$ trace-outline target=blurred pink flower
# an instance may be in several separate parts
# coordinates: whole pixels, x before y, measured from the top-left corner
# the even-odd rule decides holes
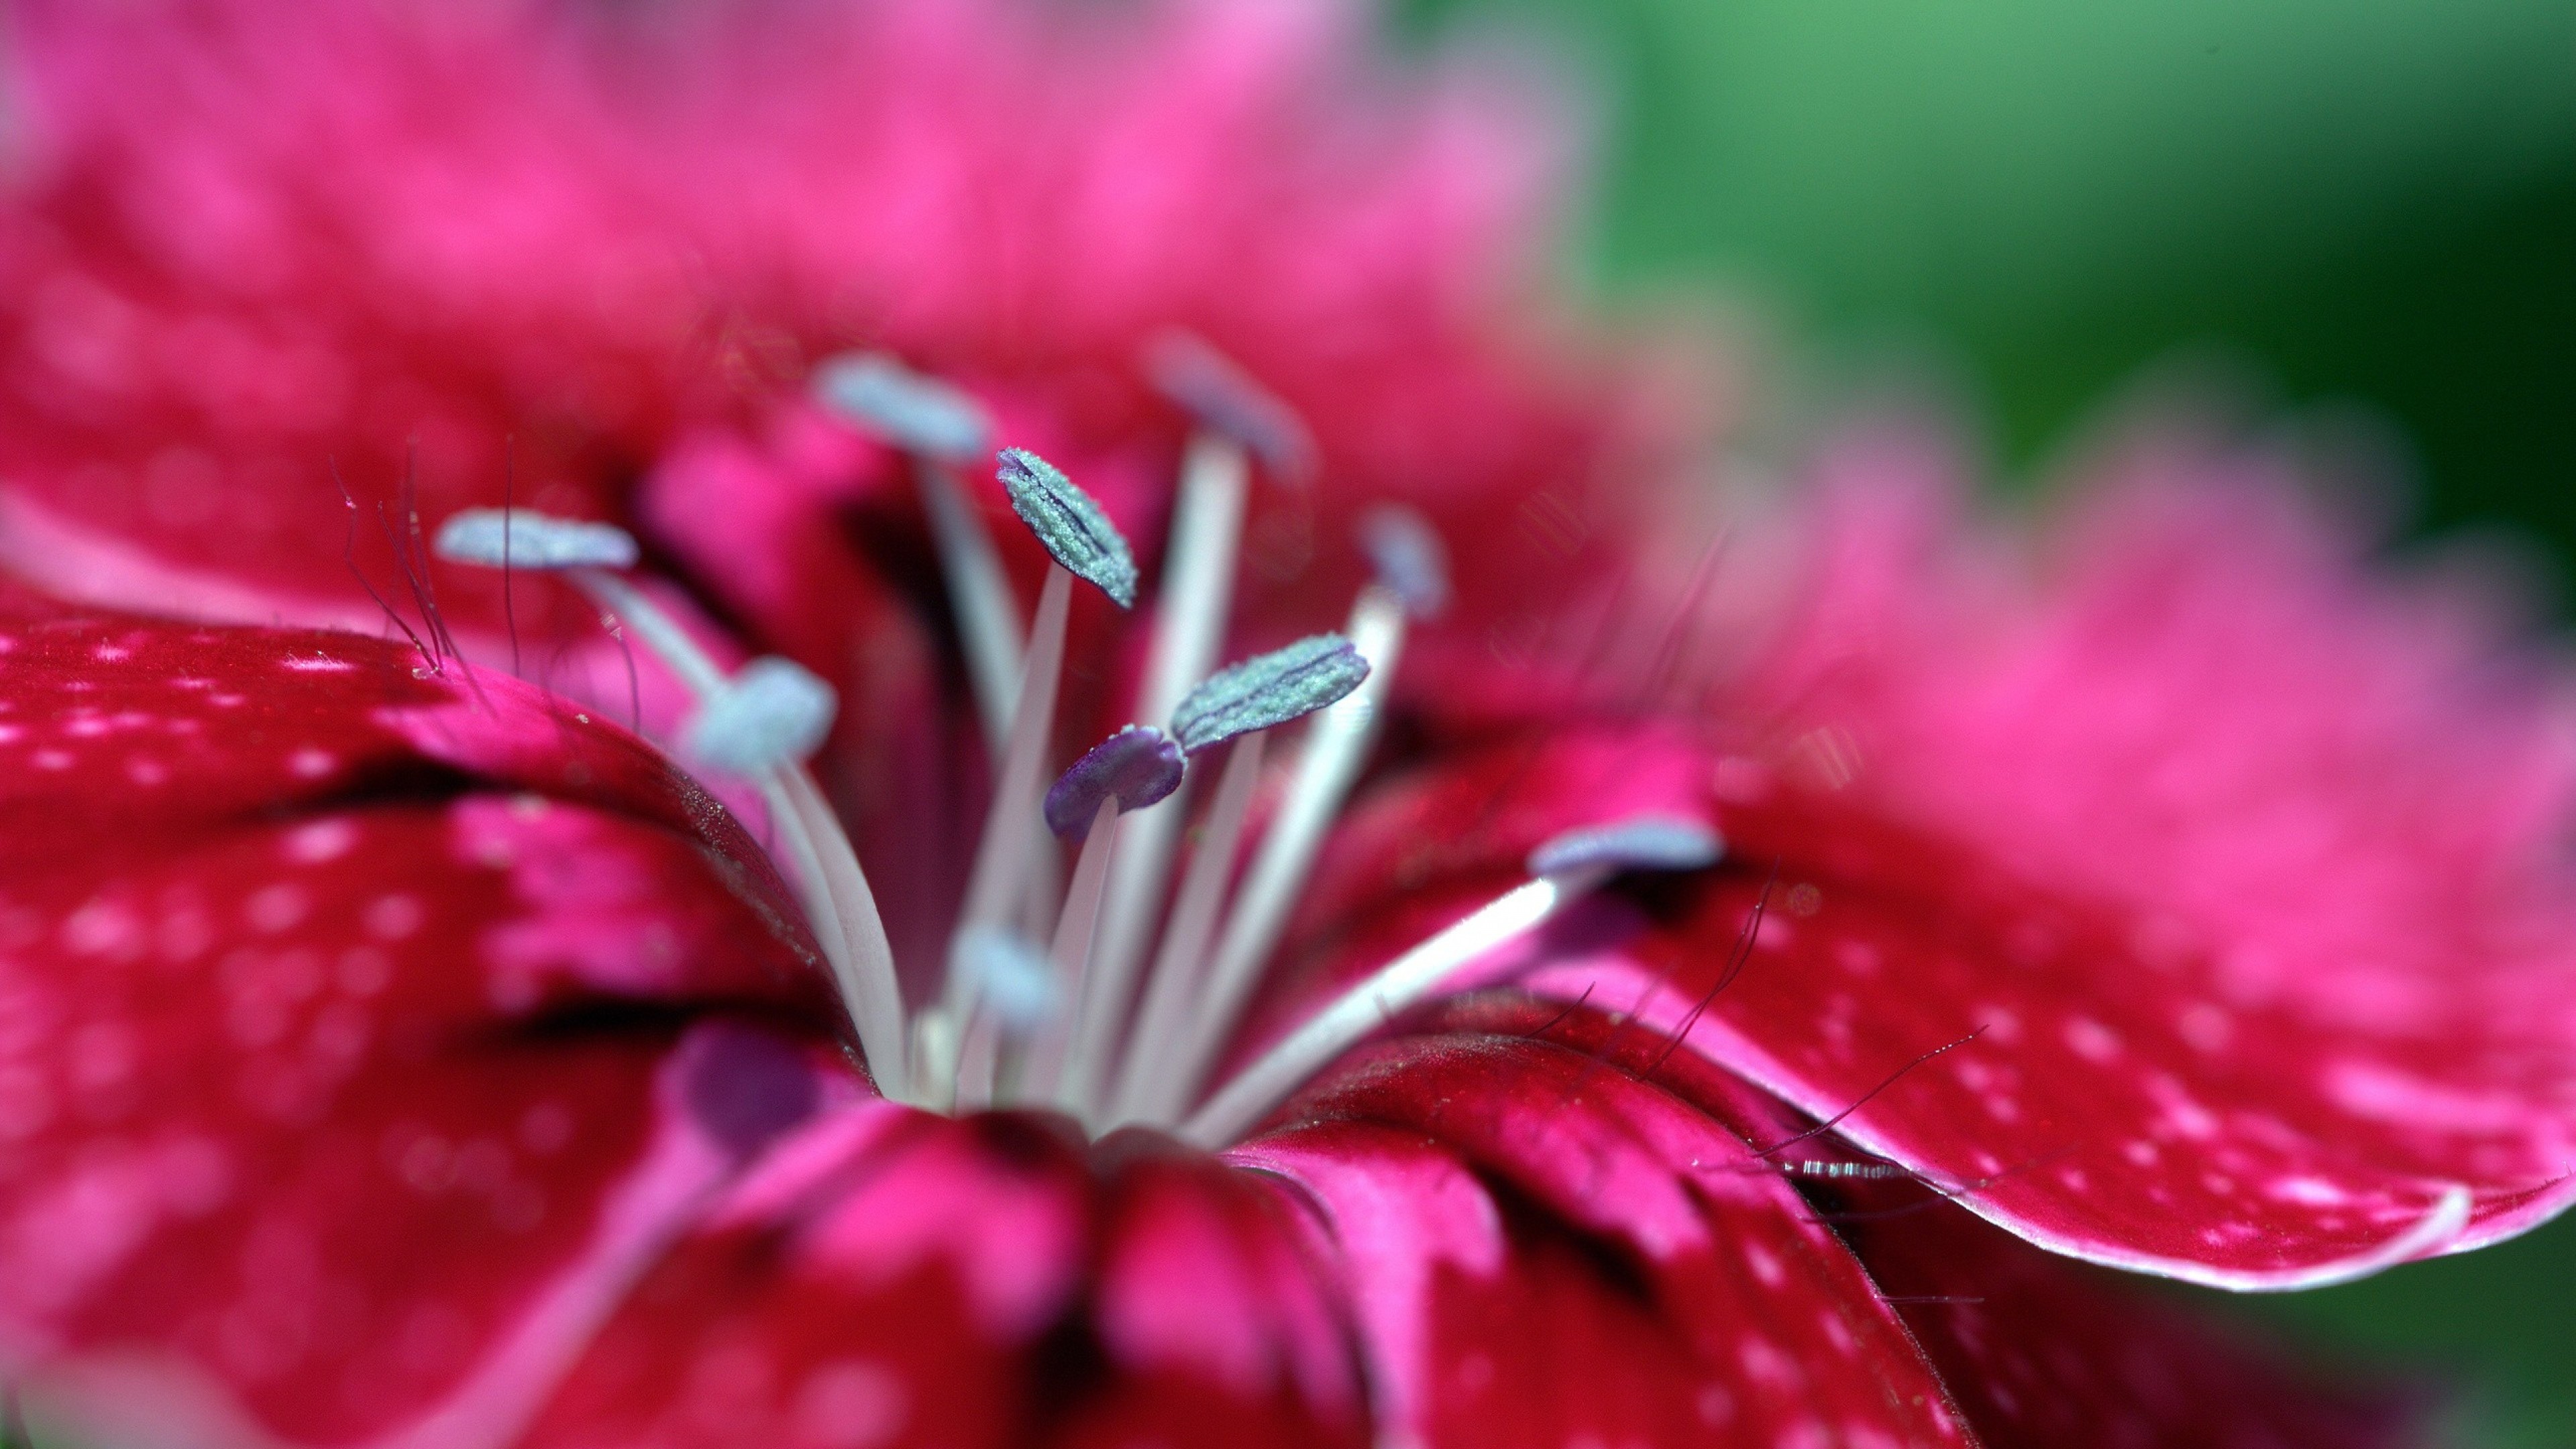
[[[351,1444],[1598,1443],[2383,1443],[2413,1426],[2065,1261],[2071,1257],[2236,1288],[2296,1288],[2497,1239],[2565,1207],[2576,1103],[2564,838],[2574,804],[2564,674],[2454,587],[2383,580],[2276,453],[2162,424],[2127,432],[2041,526],[1983,523],[1938,432],[1895,422],[1847,430],[1787,501],[1692,492],[1672,370],[1556,320],[1540,278],[1557,122],[1489,59],[1390,73],[1343,7],[1237,0],[1090,11],[1009,0],[781,4],[743,9],[21,4],[11,26],[28,124],[0,236],[0,559],[17,577],[0,606],[0,1358],[47,1418],[122,1442]],[[1274,1102],[1081,1102],[1079,1115],[942,1113],[938,1081],[852,1050],[850,920],[809,908],[793,771],[696,770],[709,698],[685,653],[791,655],[835,686],[841,711],[814,765],[866,870],[915,1014],[933,1020],[994,774],[970,600],[1030,598],[1047,561],[983,488],[863,435],[810,385],[818,362],[864,345],[947,379],[1090,490],[1143,553],[1143,607],[1073,598],[1057,757],[1144,713],[1205,538],[1170,515],[1244,444],[1258,455],[1234,591],[1212,596],[1228,659],[1357,617],[1374,662],[1376,744],[1242,1010],[1195,1020],[1220,1086],[1253,1080],[1338,993],[1496,899],[1564,907],[1460,961],[1429,1000]],[[344,508],[334,469],[370,501],[404,480],[427,524],[503,500],[631,528],[645,564],[602,585],[436,564],[399,509]],[[1380,506],[1404,503],[1448,543],[1447,610],[1403,620],[1350,538],[1420,542]],[[1567,866],[1568,833],[1640,819],[1725,838],[1722,863],[1649,874],[1636,841]],[[1000,552],[999,593],[961,573],[937,490],[955,485]],[[633,658],[598,630],[604,588],[633,638],[664,612],[687,641]],[[1165,340],[1175,326],[1211,339],[1303,421]],[[1297,810],[1263,792],[1254,838],[1285,837]],[[352,574],[401,592],[415,649]]]

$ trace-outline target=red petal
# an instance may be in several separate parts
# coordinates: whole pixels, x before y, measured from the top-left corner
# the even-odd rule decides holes
[[[478,781],[574,799],[687,834],[727,861],[766,907],[786,913],[787,894],[762,854],[707,792],[630,735],[514,679],[453,664],[437,678],[418,677],[419,657],[405,645],[345,633],[194,626],[126,617],[61,613],[0,623],[0,860],[43,865],[131,856],[140,841],[167,847],[187,836],[317,800],[453,792]]]
[[[1297,1445],[1365,1442],[1365,1421],[1341,1324],[1309,1269],[1290,1202],[1258,1179],[1148,1140],[1106,1144],[1087,1168],[1084,1149],[1049,1120],[1000,1115],[955,1122],[873,1105],[816,1125],[781,1151],[642,1284],[537,1426],[532,1446],[848,1446],[1183,1443],[1223,1424],[1227,1443]]]
[[[211,1435],[175,1386],[198,1375],[222,1386],[249,1418],[291,1442],[343,1442],[429,1421],[456,1433],[507,1423],[636,1268],[737,1158],[811,1105],[818,1080],[793,1047],[765,1032],[689,1023],[679,1003],[715,997],[821,1014],[805,966],[678,836],[576,807],[472,796],[448,806],[388,806],[239,829],[155,860],[13,878],[6,904],[6,1157],[0,1157],[0,1332],[43,1361],[34,1381],[88,1421],[154,1442]]]
[[[1556,924],[1530,949],[1563,959],[1525,979],[1540,991],[1678,1027],[1723,973],[1766,881],[1775,887],[1749,968],[1695,1020],[1692,1045],[1823,1119],[1849,1109],[1920,1055],[1978,1033],[1858,1107],[1839,1130],[1869,1148],[1973,1191],[1971,1206],[2043,1245],[2100,1261],[2232,1287],[2291,1287],[2334,1280],[2518,1232],[2576,1199],[2576,1110],[2571,1110],[2562,975],[2535,943],[2458,940],[2463,973],[2432,996],[2429,977],[2405,987],[2403,1014],[2389,1013],[2390,973],[2356,971],[2340,995],[2329,962],[2297,991],[2247,992],[2240,962],[2172,934],[2168,920],[2094,891],[2037,883],[1979,844],[1895,825],[1860,792],[1792,787],[1783,777],[1839,778],[1812,740],[1784,768],[1703,755],[1637,730],[1637,761],[1615,788],[1711,800],[1732,856],[1713,878],[1634,888],[1647,916],[1612,898]],[[1567,820],[1604,787],[1580,729],[1535,745],[1501,744],[1383,787],[1335,838],[1320,884],[1334,909],[1310,916],[1248,1041],[1277,1032],[1325,987],[1355,978],[1505,887],[1537,822]],[[1615,765],[1619,734],[1599,735]]]
[[[1966,1441],[1934,1377],[1849,1254],[1775,1175],[1741,1170],[1749,1154],[1732,1130],[1610,1064],[1558,1046],[1520,1038],[1451,1036],[1400,1042],[1302,1104],[1310,1122],[1235,1151],[1234,1159],[1289,1174],[1317,1197],[1345,1261],[1394,1429],[1431,1443],[1479,1446],[1730,1442],[1900,1444]]]
[[[1647,1018],[1670,1030],[1715,981],[1776,861],[1778,881],[1747,969],[1695,1022],[1691,1045],[1766,1084],[1819,1118],[1842,1113],[1840,1136],[1962,1188],[1972,1209],[2046,1246],[2092,1259],[2230,1287],[2283,1287],[2337,1280],[2405,1259],[2471,1245],[2528,1223],[2542,1200],[2557,1203],[2575,1129],[2544,1106],[2567,1090],[2547,981],[2498,971],[2465,979],[2403,1030],[2360,1032],[2331,1015],[2332,1000],[2232,1000],[2208,954],[2165,949],[2133,914],[2029,885],[1957,846],[1901,829],[1827,796],[1787,795],[1724,816],[1737,859],[1679,917],[1632,946],[1638,970],[1570,968],[1535,978],[1541,989],[1626,1010],[1645,999],[1650,975],[1668,979],[1644,1004]],[[1974,1033],[1974,1038],[1907,1071],[1909,1061]]]
[[[140,1442],[208,1442],[249,1428],[299,1443],[487,1432],[526,1412],[586,1328],[712,1184],[815,1101],[834,1010],[772,874],[733,824],[631,736],[557,717],[524,686],[414,678],[402,648],[348,635],[190,628],[124,620],[17,619],[0,654],[0,838],[9,869],[0,936],[0,1341],[66,1415]],[[562,789],[581,802],[478,793],[480,768],[502,783]],[[691,1017],[720,1003],[779,1022],[760,1031]]]
[[[1910,1193],[1850,1193],[1834,1219],[1937,1366],[1987,1449],[2049,1449],[2063,1445],[2189,1446],[2193,1449],[2362,1449],[2424,1442],[2423,1396],[2328,1382],[2268,1345],[2246,1339],[2102,1272],[2058,1259],[1917,1190]]]

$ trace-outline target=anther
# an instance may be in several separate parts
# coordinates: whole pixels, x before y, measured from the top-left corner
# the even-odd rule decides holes
[[[978,463],[991,449],[991,424],[983,409],[964,393],[909,370],[885,354],[854,354],[827,361],[815,373],[813,391],[824,404],[877,438],[908,453],[956,621],[967,672],[990,748],[998,755],[1006,746],[1024,650],[1017,600],[981,514],[966,497],[951,467]]]
[[[1099,588],[1123,609],[1133,607],[1139,577],[1132,553],[1124,537],[1094,500],[1045,459],[1015,447],[1000,454],[999,477],[1008,492],[1013,508],[1061,567]]]
[[[1067,769],[1045,796],[1043,814],[1050,829],[1061,838],[1080,840],[1103,800],[1114,800],[1122,813],[1140,810],[1167,798],[1183,780],[1187,761],[1179,742],[1155,727],[1130,725],[1094,747]]]
[[[1445,546],[1435,528],[1417,511],[1404,505],[1389,503],[1371,506],[1357,524],[1358,540],[1379,581],[1398,595],[1411,617],[1430,621],[1445,611],[1451,597]]]
[[[1527,858],[1527,870],[1534,876],[1562,874],[1598,864],[1634,870],[1691,871],[1714,865],[1724,854],[1723,838],[1697,821],[1662,815],[1643,815],[1606,825],[1583,827],[1555,836],[1534,849]]]
[[[1062,1010],[1062,996],[1041,947],[1016,931],[986,927],[963,932],[954,951],[957,967],[975,978],[980,1002],[1008,1035],[1024,1036],[1042,1028]]]
[[[785,658],[767,656],[750,661],[701,707],[684,730],[683,741],[690,754],[710,768],[747,777],[803,762],[818,749],[828,734],[838,706],[833,687],[807,669]]]
[[[911,370],[886,353],[847,354],[824,361],[815,371],[813,385],[817,398],[886,443],[919,456],[960,465],[973,465],[991,450],[991,422],[982,407],[961,391]]]
[[[610,524],[561,518],[528,509],[469,508],[448,516],[441,524],[433,542],[436,554],[447,561],[482,567],[554,571],[577,568],[631,568],[640,556],[634,539],[626,531]]]
[[[1183,749],[1193,754],[1239,736],[1283,724],[1332,705],[1360,686],[1371,670],[1347,637],[1325,632],[1226,668],[1191,691],[1172,714],[1172,731]]]
[[[1302,481],[1312,472],[1315,448],[1311,436],[1297,412],[1261,386],[1234,361],[1195,334],[1176,330],[1159,335],[1148,347],[1144,363],[1151,382],[1170,400],[1192,414],[1201,428],[1224,435],[1258,456],[1271,472],[1283,480]]]

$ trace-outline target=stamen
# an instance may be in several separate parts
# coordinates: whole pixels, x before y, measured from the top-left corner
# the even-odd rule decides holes
[[[1017,600],[980,512],[970,504],[951,468],[976,463],[990,451],[991,423],[982,409],[967,395],[909,370],[888,356],[871,353],[832,358],[817,369],[813,390],[820,399],[867,432],[912,455],[915,480],[949,592],[969,680],[988,743],[997,755],[1006,747],[1024,650]]]
[[[1259,456],[1265,465],[1283,480],[1302,481],[1314,470],[1314,441],[1297,412],[1261,386],[1236,363],[1195,334],[1176,330],[1162,334],[1148,347],[1145,362],[1149,378],[1165,396],[1194,415],[1203,430],[1223,434]]]
[[[1138,713],[1147,720],[1168,720],[1185,695],[1212,668],[1225,633],[1247,491],[1247,462],[1242,445],[1220,433],[1203,431],[1192,439],[1184,458]],[[1126,1015],[1187,810],[1186,794],[1171,808],[1143,815],[1125,827],[1110,877],[1093,964],[1094,989],[1086,1000],[1067,1068],[1065,1091],[1079,1113],[1091,1111]]]
[[[1398,594],[1412,618],[1432,620],[1445,611],[1451,596],[1445,547],[1438,533],[1420,513],[1402,504],[1379,504],[1364,512],[1358,523],[1359,541],[1380,582]]]
[[[1147,1120],[1154,1100],[1152,1086],[1167,1070],[1157,1056],[1177,1049],[1186,1016],[1197,997],[1202,963],[1236,854],[1263,758],[1267,735],[1257,732],[1234,743],[1147,979],[1146,997],[1130,1036],[1130,1049],[1121,1070],[1104,1125]],[[1085,1039],[1083,1047],[1098,1054],[1096,1066],[1077,1057],[1067,1080],[1085,1081],[1084,1072],[1104,1076],[1111,1043],[1104,1032],[1099,1040]]]
[[[1573,859],[1574,863],[1532,879],[1421,943],[1340,996],[1223,1087],[1179,1128],[1183,1139],[1212,1148],[1237,1139],[1308,1078],[1381,1027],[1434,994],[1457,986],[1460,969],[1538,926],[1625,869],[1671,870],[1679,852],[1677,822],[1654,821],[1585,829],[1542,845],[1532,858]],[[1574,835],[1596,842],[1633,838],[1646,847],[1633,855],[1612,848],[1564,849]],[[1701,829],[1699,864],[1715,860],[1715,836]]]
[[[798,664],[774,655],[751,660],[705,703],[683,731],[683,742],[689,753],[711,768],[748,778],[804,761],[822,745],[837,711],[837,698],[830,685]]]
[[[1191,1102],[1250,995],[1331,822],[1358,774],[1402,640],[1405,610],[1393,591],[1373,586],[1361,591],[1347,633],[1370,671],[1359,687],[1315,716],[1300,763],[1228,917],[1206,975],[1203,998],[1188,1016],[1177,1048],[1147,1044],[1146,1050],[1170,1051],[1147,1085],[1146,1114],[1149,1120],[1171,1120]]]
[[[1367,678],[1371,668],[1344,635],[1327,633],[1306,637],[1280,649],[1233,665],[1192,690],[1172,715],[1172,729],[1182,748],[1192,754],[1247,733],[1264,730],[1322,709],[1347,696]]]
[[[1023,896],[1032,862],[1043,845],[1041,783],[1061,672],[1073,578],[1079,574],[1118,600],[1117,584],[1126,590],[1122,604],[1132,602],[1136,573],[1127,543],[1091,498],[1051,465],[1022,449],[1004,451],[998,471],[1018,513],[1056,559],[1043,588],[999,779],[981,838],[960,919],[960,931],[1003,925]],[[976,986],[970,974],[958,969],[953,940],[948,984],[941,1008],[951,1022],[973,1026]],[[956,1063],[925,1062],[926,1075],[935,1082],[956,1069]],[[927,1033],[932,1040],[947,1040],[950,1031],[944,1023]]]
[[[1130,725],[1091,749],[1064,773],[1046,795],[1042,814],[1057,836],[1082,841],[1098,808],[1106,802],[1123,811],[1139,811],[1168,797],[1185,777],[1186,757],[1174,738],[1152,727]]]
[[[999,474],[1015,511],[1062,567],[1100,589],[1122,608],[1133,608],[1139,574],[1127,542],[1095,501],[1051,464],[1026,450],[1013,448],[1001,452]]]
[[[790,853],[808,917],[880,1089],[896,1097],[907,1093],[905,1020],[890,947],[870,889],[845,833],[796,753],[789,752],[752,777],[762,792],[780,843]],[[476,565],[501,558],[504,546],[513,565],[557,570],[641,640],[701,703],[700,724],[730,708],[776,696],[782,674],[766,669],[767,683],[752,679],[740,695],[720,667],[664,610],[599,560],[635,557],[632,539],[608,525],[578,523],[524,510],[469,510],[442,523],[436,550],[451,561]],[[809,728],[817,744],[829,723],[828,709],[815,729],[810,694],[801,705],[803,723],[782,732],[774,719],[750,730],[774,747]],[[717,725],[717,753],[742,742]]]

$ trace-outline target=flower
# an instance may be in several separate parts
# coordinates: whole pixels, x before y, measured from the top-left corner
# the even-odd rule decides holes
[[[1348,13],[1244,0],[1099,13],[930,2],[732,12],[183,5],[116,15],[31,3],[15,24],[35,130],[6,220],[0,718],[0,1352],[42,1418],[132,1443],[1496,1443],[2381,1442],[2411,1427],[2375,1397],[2315,1385],[2068,1260],[2249,1288],[2291,1288],[2497,1239],[2565,1206],[2570,1119],[2562,676],[2456,587],[2385,581],[2273,450],[2142,425],[2036,530],[1972,520],[1940,437],[1914,423],[1854,428],[1779,507],[1735,497],[1714,549],[1663,478],[1684,453],[1651,369],[1529,326],[1530,113],[1473,67],[1398,84],[1357,61]],[[1268,732],[1299,758],[1261,801]],[[1079,846],[1056,888],[1045,815]]]

